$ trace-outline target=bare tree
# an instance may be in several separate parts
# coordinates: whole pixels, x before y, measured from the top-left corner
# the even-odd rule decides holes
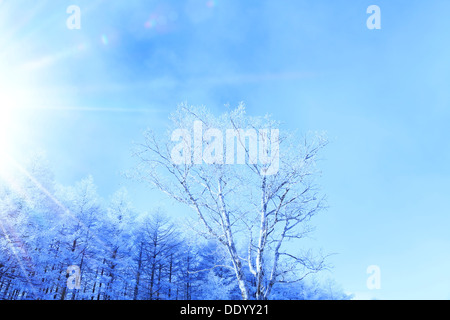
[[[173,258],[180,246],[180,234],[175,225],[171,221],[163,212],[158,210],[150,216],[145,215],[141,217],[136,221],[139,225],[138,232],[140,233],[138,237],[136,257],[137,268],[136,273],[136,282],[134,300],[138,297],[140,286],[147,292],[140,294],[151,300],[167,299],[169,295],[169,284],[165,284],[171,276],[171,263],[173,263]]]
[[[144,142],[138,145],[135,156],[140,160],[136,170],[137,178],[146,181],[179,202],[190,206],[196,213],[198,218],[197,231],[205,237],[216,239],[226,250],[230,259],[229,268],[233,270],[243,299],[267,299],[274,284],[300,281],[308,274],[325,268],[324,257],[314,257],[310,251],[298,252],[286,243],[304,238],[312,229],[308,220],[323,208],[323,199],[315,188],[314,181],[318,173],[316,166],[319,152],[328,142],[321,134],[299,140],[293,132],[279,132],[280,124],[267,116],[254,118],[246,115],[244,105],[216,117],[206,109],[182,105],[171,115],[172,125],[167,136],[157,137],[151,130],[145,133]],[[254,278],[251,282],[248,275]]]

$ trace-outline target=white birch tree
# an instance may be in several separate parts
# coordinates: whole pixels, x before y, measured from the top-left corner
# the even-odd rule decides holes
[[[139,160],[135,178],[145,181],[179,202],[191,206],[198,218],[197,229],[203,236],[215,239],[227,250],[230,263],[226,266],[233,271],[243,299],[267,299],[275,283],[284,283],[300,281],[308,274],[325,269],[324,258],[320,256],[313,256],[309,250],[296,252],[286,243],[304,238],[312,229],[309,223],[310,219],[323,208],[323,200],[313,182],[319,173],[316,167],[319,152],[328,142],[321,134],[300,139],[291,132],[279,132],[280,124],[269,117],[247,117],[243,104],[215,118],[206,108],[189,106],[182,104],[171,116],[172,125],[165,136],[158,136],[150,130],[145,133],[143,142],[138,145],[134,154]],[[247,274],[251,274],[254,279],[248,279]],[[245,246],[246,255],[242,254]]]

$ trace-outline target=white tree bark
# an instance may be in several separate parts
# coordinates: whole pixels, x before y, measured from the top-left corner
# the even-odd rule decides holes
[[[172,198],[193,208],[203,228],[202,235],[215,239],[226,248],[230,261],[230,266],[234,271],[243,299],[267,299],[276,283],[299,281],[307,274],[321,270],[325,267],[322,258],[315,260],[290,251],[284,245],[287,240],[299,240],[309,233],[308,220],[323,208],[322,201],[314,187],[313,179],[317,172],[315,168],[318,152],[328,143],[321,136],[314,137],[312,142],[301,142],[293,136],[286,134],[280,136],[279,171],[272,175],[265,175],[272,162],[248,161],[244,164],[227,164],[216,159],[213,163],[200,163],[198,157],[204,149],[210,151],[215,141],[195,136],[194,141],[185,141],[187,146],[194,145],[194,152],[183,156],[188,162],[175,164],[171,160],[171,148],[175,144],[166,137],[160,141],[152,134],[147,134],[144,143],[140,145],[135,154],[141,161],[137,171],[139,178],[149,182]],[[265,158],[274,160],[273,154],[259,145],[259,149],[250,148],[244,135],[247,129],[263,130],[264,134],[259,134],[260,142],[268,143],[268,137],[266,133],[278,128],[279,124],[267,118],[253,118],[246,116],[244,108],[240,107],[219,117],[214,117],[205,109],[181,105],[172,117],[173,130],[180,129],[189,132],[195,123],[201,123],[202,130],[213,129],[217,132],[232,129],[236,131],[237,149],[244,150],[247,161],[254,158],[256,149],[266,151]],[[248,246],[246,259],[239,256],[239,244],[244,242],[246,237]],[[254,277],[255,288],[250,287],[251,280],[246,277],[243,261],[247,264],[250,275]],[[257,239],[253,239],[253,234],[257,234]],[[246,229],[248,233],[242,233]]]

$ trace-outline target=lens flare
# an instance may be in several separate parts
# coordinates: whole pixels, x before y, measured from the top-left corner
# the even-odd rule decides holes
[[[103,34],[101,37],[101,41],[104,45],[108,45],[109,41],[108,37],[107,36]]]
[[[11,162],[12,158],[16,157],[19,151],[25,151],[23,146],[21,145],[28,130],[26,129],[25,120],[27,116],[26,108],[31,102],[28,94],[29,90],[24,83],[15,78],[17,69],[12,69],[2,64],[0,67],[0,175],[8,173],[11,169]]]
[[[149,29],[154,28],[157,24],[158,20],[158,16],[156,14],[152,14],[149,18],[144,24],[145,28]]]
[[[14,99],[5,92],[0,92],[0,174],[5,173],[8,169],[9,160],[9,155],[11,150],[12,138],[12,127],[13,123],[12,114],[12,109],[14,106]]]
[[[206,2],[206,6],[210,8],[212,8],[216,6],[217,6],[217,1],[215,0],[209,0]]]

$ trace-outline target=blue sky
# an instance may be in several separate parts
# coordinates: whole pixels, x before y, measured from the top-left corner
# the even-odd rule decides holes
[[[326,1],[274,0],[100,1],[22,1],[2,0],[0,4],[0,91],[0,101],[18,101],[9,123],[11,152],[20,160],[31,150],[44,149],[60,183],[70,184],[91,173],[105,198],[122,185],[129,187],[137,209],[148,210],[157,205],[164,206],[168,199],[122,178],[121,173],[133,165],[130,149],[146,127],[161,131],[168,123],[168,115],[181,102],[207,106],[218,114],[229,104],[233,106],[244,100],[250,115],[270,114],[284,123],[284,129],[326,131],[331,141],[323,155],[321,184],[328,197],[329,209],[316,218],[315,245],[339,254],[331,258],[334,267],[332,275],[344,288],[359,298],[410,299],[450,299],[450,293],[449,173],[450,151],[448,146],[450,110],[450,26],[448,1]],[[381,270],[381,290],[369,290],[366,286],[366,267],[377,264]],[[368,30],[366,8],[373,3],[381,7],[381,30]],[[66,8],[73,4],[81,7],[81,30],[68,30]]]

